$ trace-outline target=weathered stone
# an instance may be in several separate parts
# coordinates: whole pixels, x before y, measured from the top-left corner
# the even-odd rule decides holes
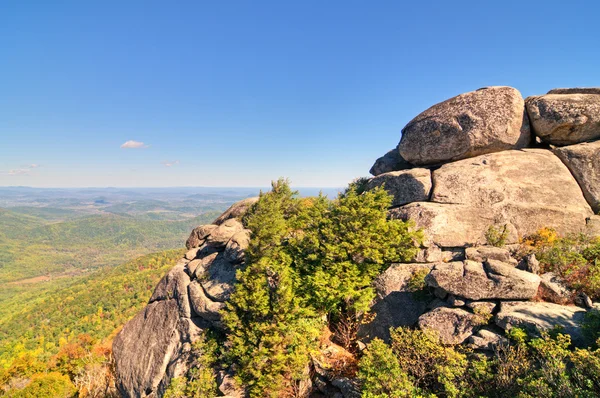
[[[226,246],[224,253],[226,259],[232,263],[238,263],[244,261],[244,252],[247,248],[250,242],[251,231],[247,229],[238,232],[231,237]]]
[[[437,263],[431,272],[426,278],[426,282],[429,286],[442,289],[451,294],[471,300],[494,299],[529,299],[535,296],[540,282],[539,276],[519,270],[508,264],[488,260],[484,264],[468,260],[464,262]]]
[[[485,233],[490,226],[495,224],[496,217],[487,209],[475,208],[465,205],[454,205],[425,202],[416,202],[397,208],[389,210],[389,214],[392,219],[400,219],[405,221],[412,220],[417,228],[423,229],[425,233],[425,246],[436,245],[443,248],[450,247],[459,247],[485,243]],[[517,241],[516,233],[511,239]]]
[[[532,253],[527,255],[521,260],[517,266],[517,268],[534,274],[539,274],[540,266],[540,264],[535,255],[535,254]]]
[[[472,247],[466,249],[466,259],[474,261],[481,262],[488,260],[496,260],[516,265],[517,261],[512,258],[510,251],[504,248],[497,247],[491,246],[480,246],[478,247]]]
[[[160,281],[156,287],[150,299],[150,303],[157,301],[174,299],[177,302],[181,316],[189,318],[191,315],[191,311],[188,298],[188,286],[190,282],[190,278],[185,271],[185,266],[183,263],[179,263],[169,271]]]
[[[501,302],[500,311],[496,317],[496,324],[503,329],[508,330],[514,327],[518,327],[523,329],[530,333],[539,333],[542,331],[552,329],[557,326],[562,328],[563,333],[571,335],[574,345],[580,345],[584,343],[585,339],[582,332],[581,324],[584,318],[586,311],[576,306],[565,306],[551,303],[539,302]]]
[[[590,235],[591,236],[600,236],[600,216],[596,215],[592,216],[591,216],[586,219],[586,231],[585,229],[586,234]]]
[[[199,278],[201,284],[207,297],[214,301],[223,302],[228,299],[233,290],[236,279],[236,274],[237,268],[225,259],[223,254],[221,252],[212,262],[203,276]]]
[[[452,307],[461,307],[465,305],[466,303],[465,301],[453,295],[449,295],[446,300],[449,306]]]
[[[207,297],[201,285],[198,281],[192,281],[189,286],[189,295],[192,308],[195,314],[211,322],[221,322],[221,316],[220,311],[225,307],[225,303],[213,301]]]
[[[433,263],[443,261],[443,255],[442,251],[438,246],[434,245],[430,245],[429,247],[420,248],[413,259],[411,259],[411,262],[422,263]]]
[[[237,202],[235,203],[216,219],[214,220],[212,224],[219,225],[223,224],[227,220],[235,218],[240,218],[248,211],[251,206],[259,200],[259,197],[252,197]]]
[[[491,315],[495,309],[497,305],[495,302],[487,301],[475,301],[467,304],[467,307],[471,309],[476,315],[485,316]]]
[[[469,337],[467,342],[473,349],[485,351],[493,351],[500,345],[507,345],[508,341],[505,337],[486,329],[481,329],[475,334]]]
[[[529,127],[524,109],[524,102],[518,90],[510,87],[488,87],[460,95],[433,106],[416,117],[403,129],[399,149],[401,156],[409,162],[416,165],[432,165],[477,156],[483,154],[525,147],[530,141]]]
[[[190,249],[195,248],[201,246],[204,242],[206,238],[217,226],[213,224],[207,225],[202,225],[194,229],[186,242],[186,248]]]
[[[443,344],[459,344],[466,340],[473,332],[473,329],[478,326],[477,322],[474,315],[460,308],[455,308],[439,307],[419,317],[418,324],[421,329],[431,329],[437,332]]]
[[[185,360],[188,353],[185,347],[197,340],[200,328],[189,319],[179,318],[178,305],[175,299],[167,299],[150,303],[131,320],[127,323],[115,338],[113,344],[113,352],[115,363],[116,386],[123,397],[155,397],[162,396],[171,377],[180,376],[185,367],[181,365]]]
[[[344,398],[359,398],[362,396],[358,385],[356,381],[351,380],[345,377],[337,378],[331,381],[332,385],[340,390]]]
[[[430,170],[422,168],[414,168],[414,169],[384,173],[370,179],[366,187],[369,190],[379,187],[384,186],[386,191],[393,197],[392,202],[392,206],[398,206],[414,202],[423,201],[428,201],[432,185]]]
[[[575,144],[600,138],[600,95],[594,94],[549,94],[540,96],[529,97],[525,101],[533,132],[545,142],[558,146]]]
[[[540,149],[525,149],[520,151],[507,151],[485,155],[444,165],[433,173],[432,203],[423,205],[415,203],[396,209],[401,218],[412,218],[418,226],[424,228],[427,235],[440,246],[453,246],[474,245],[486,240],[485,235],[490,226],[507,226],[506,244],[515,243],[518,237],[529,235],[544,227],[555,228],[561,235],[582,232],[586,218],[593,214],[577,183],[567,168],[551,151]]]
[[[441,261],[443,262],[462,261],[466,259],[465,248],[458,247],[456,248],[448,247],[450,248],[444,248],[442,251]]]
[[[218,380],[219,384],[218,388],[220,393],[225,397],[234,398],[244,398],[246,395],[244,391],[236,382],[232,373],[222,371],[220,374]]]
[[[564,305],[571,301],[573,293],[570,290],[558,276],[551,272],[550,272],[540,275],[541,280],[539,288],[539,297],[545,301]]]
[[[201,249],[200,247],[196,247],[198,248],[193,248],[186,252],[184,256],[185,259],[189,260],[193,260],[197,258],[198,254]]]
[[[397,147],[387,152],[384,156],[377,159],[376,161],[369,171],[373,176],[377,176],[381,174],[396,171],[410,169],[415,166],[413,166],[402,158]]]
[[[433,264],[394,264],[375,279],[374,284],[377,295],[377,299],[371,310],[375,317],[371,322],[360,326],[358,334],[361,339],[368,341],[376,337],[389,341],[389,327],[411,326],[416,323],[420,315],[424,313],[430,300],[425,292],[418,290],[419,281],[431,270]]]
[[[211,233],[207,238],[206,242],[209,246],[220,247],[224,247],[231,238],[237,233],[244,229],[242,223],[235,219],[228,219],[221,224],[215,229]]]
[[[557,88],[549,91],[547,94],[600,94],[600,88]]]
[[[188,269],[193,278],[199,278],[203,276],[206,271],[219,254],[218,252],[213,252],[202,257],[198,259],[191,261],[188,265]]]
[[[575,297],[574,300],[575,304],[579,306],[584,308],[589,309],[593,308],[593,303],[591,299],[587,294],[583,292],[579,292]]]
[[[600,212],[600,141],[579,144],[557,148],[553,151],[563,162],[569,169],[579,184],[587,201],[595,213]],[[599,114],[598,130],[600,133],[600,116]]]

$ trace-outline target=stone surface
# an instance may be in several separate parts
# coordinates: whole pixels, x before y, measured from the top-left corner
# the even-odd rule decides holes
[[[478,326],[477,320],[474,315],[460,308],[453,308],[439,307],[419,317],[418,324],[421,329],[431,329],[437,332],[443,344],[459,344],[466,340],[473,332],[474,328]]]
[[[224,247],[231,238],[237,233],[244,230],[242,223],[236,219],[234,218],[226,220],[215,229],[211,233],[207,238],[206,241],[207,244],[214,247]]]
[[[488,87],[460,95],[433,106],[416,117],[403,129],[399,149],[401,156],[409,162],[416,165],[432,165],[477,156],[483,154],[524,147],[530,142],[529,127],[524,109],[524,102],[518,90],[510,87]]]
[[[430,170],[422,168],[414,168],[414,169],[384,173],[370,179],[365,188],[369,190],[379,187],[384,186],[386,191],[393,197],[392,204],[393,207],[415,202],[429,200],[429,196],[431,191],[432,185],[431,174]]]
[[[195,248],[201,246],[204,242],[206,238],[217,226],[213,224],[203,225],[195,228],[190,235],[186,243],[186,248],[190,249]]]
[[[394,264],[375,279],[374,284],[377,295],[377,299],[371,310],[375,317],[370,323],[361,325],[358,332],[359,338],[368,341],[376,337],[389,341],[389,327],[410,326],[415,324],[420,316],[424,313],[430,300],[421,292],[412,292],[411,281],[418,276],[422,277],[431,270],[434,264]]]
[[[241,263],[244,259],[244,251],[247,249],[250,242],[251,231],[247,229],[238,232],[231,237],[226,246],[224,253],[225,258],[232,263]]]
[[[473,302],[467,303],[467,307],[471,309],[475,314],[484,316],[491,315],[498,305],[494,302],[490,301],[477,301]]]
[[[473,349],[487,351],[494,351],[497,346],[501,345],[508,344],[508,340],[504,337],[498,334],[486,329],[481,329],[475,334],[469,337],[467,342]]]
[[[453,295],[472,300],[495,299],[530,299],[536,295],[540,281],[539,276],[515,268],[509,264],[488,260],[484,264],[468,260],[463,262],[437,263],[426,279],[427,284],[434,288],[440,288]]]
[[[374,164],[368,172],[374,176],[377,176],[384,173],[409,169],[415,167],[402,158],[397,147],[387,152],[384,156],[377,159]]]
[[[226,301],[229,297],[233,290],[236,279],[236,273],[237,269],[234,265],[227,261],[221,252],[210,265],[205,273],[199,280],[207,297],[213,301],[222,302]]]
[[[591,236],[600,236],[600,216],[596,215],[592,216],[590,216],[586,221],[586,233]]]
[[[581,322],[583,321],[586,311],[576,306],[565,306],[551,303],[537,302],[503,302],[500,307],[500,311],[496,317],[496,324],[503,329],[508,330],[514,327],[522,328],[531,333],[537,334],[544,330],[549,330],[557,326],[561,327],[564,333],[571,335],[574,345],[580,345],[586,342],[582,333]]]
[[[558,88],[550,90],[547,94],[600,94],[600,88],[594,87],[596,88]]]
[[[430,202],[413,203],[390,211],[391,217],[414,220],[417,227],[423,228],[430,242],[442,247],[453,247],[485,244],[487,230],[493,225],[499,230],[506,224],[508,235],[505,244],[516,243],[519,237],[531,234],[544,227],[554,228],[562,235],[581,232],[585,227],[585,219],[593,214],[577,183],[565,165],[550,150],[536,149],[525,149],[520,151],[507,151],[485,155],[444,165],[433,172],[433,188]]]
[[[200,247],[196,247],[198,248],[193,248],[189,250],[185,253],[184,258],[188,260],[193,260],[197,258],[198,254],[201,249]]]
[[[541,140],[550,144],[562,146],[575,144],[600,138],[600,95],[594,94],[548,94],[546,95],[530,97],[526,99],[526,108],[530,119],[532,130]]]
[[[481,246],[477,247],[466,248],[465,254],[466,252],[466,259],[479,262],[482,262],[489,259],[496,260],[516,265],[517,264],[516,260],[511,257],[510,251],[504,248],[497,247],[491,246]]]
[[[235,218],[241,218],[248,210],[251,206],[259,200],[259,197],[252,197],[237,202],[234,204],[216,219],[211,224],[220,225],[227,220]]]
[[[539,288],[539,297],[545,301],[563,305],[569,303],[572,299],[573,294],[559,277],[551,272],[550,272],[540,275],[541,280]]]
[[[188,286],[190,282],[190,278],[185,271],[185,264],[181,262],[174,267],[160,280],[153,293],[149,302],[151,303],[156,301],[174,299],[178,305],[181,316],[189,318],[191,315],[191,310],[189,305],[188,292]]]
[[[521,260],[517,266],[517,268],[534,274],[539,274],[540,266],[540,264],[535,255],[535,254],[532,253],[527,255]]]
[[[600,141],[557,148],[553,151],[563,162],[569,169],[579,184],[588,203],[592,208],[595,213],[600,212]],[[598,132],[600,130],[600,114],[599,116]]]
[[[221,318],[220,311],[225,307],[225,303],[220,302],[216,302],[207,297],[201,284],[197,281],[192,281],[189,286],[189,295],[191,304],[194,314],[212,322],[220,322]]]

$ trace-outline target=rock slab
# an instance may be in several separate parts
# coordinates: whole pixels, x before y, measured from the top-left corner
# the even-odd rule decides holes
[[[427,201],[429,198],[432,186],[431,174],[430,170],[422,168],[414,168],[414,169],[384,173],[370,179],[366,186],[368,190],[383,186],[388,193],[393,196],[392,205],[394,207],[399,206],[414,202]]]

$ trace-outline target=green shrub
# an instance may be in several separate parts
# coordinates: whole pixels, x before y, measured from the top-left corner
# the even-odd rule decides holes
[[[497,228],[494,226],[490,226],[486,232],[485,237],[488,244],[497,247],[501,247],[505,245],[509,234],[508,225],[505,224],[501,229]]]
[[[4,396],[12,398],[30,398],[41,397],[64,398],[70,398],[75,396],[76,390],[69,377],[57,372],[49,372],[47,373],[38,373],[33,375],[30,381],[23,389],[17,390],[11,390]]]
[[[392,349],[381,340],[376,338],[369,344],[368,348],[359,363],[359,367],[358,378],[361,384],[362,396],[368,398],[387,398],[414,397],[417,391],[410,381],[406,372],[404,372],[400,366],[398,359],[392,351]]]

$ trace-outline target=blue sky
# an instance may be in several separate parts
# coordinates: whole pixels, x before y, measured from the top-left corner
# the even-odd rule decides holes
[[[511,85],[527,96],[544,93],[553,87],[600,86],[600,3],[593,1],[471,1],[263,1],[45,1],[1,1],[0,7],[0,185],[55,186],[264,186],[281,175],[289,177],[296,186],[342,186],[356,177],[366,175],[374,160],[398,143],[402,127],[421,111],[446,98],[487,85]],[[143,143],[141,148],[120,148],[128,140]]]

